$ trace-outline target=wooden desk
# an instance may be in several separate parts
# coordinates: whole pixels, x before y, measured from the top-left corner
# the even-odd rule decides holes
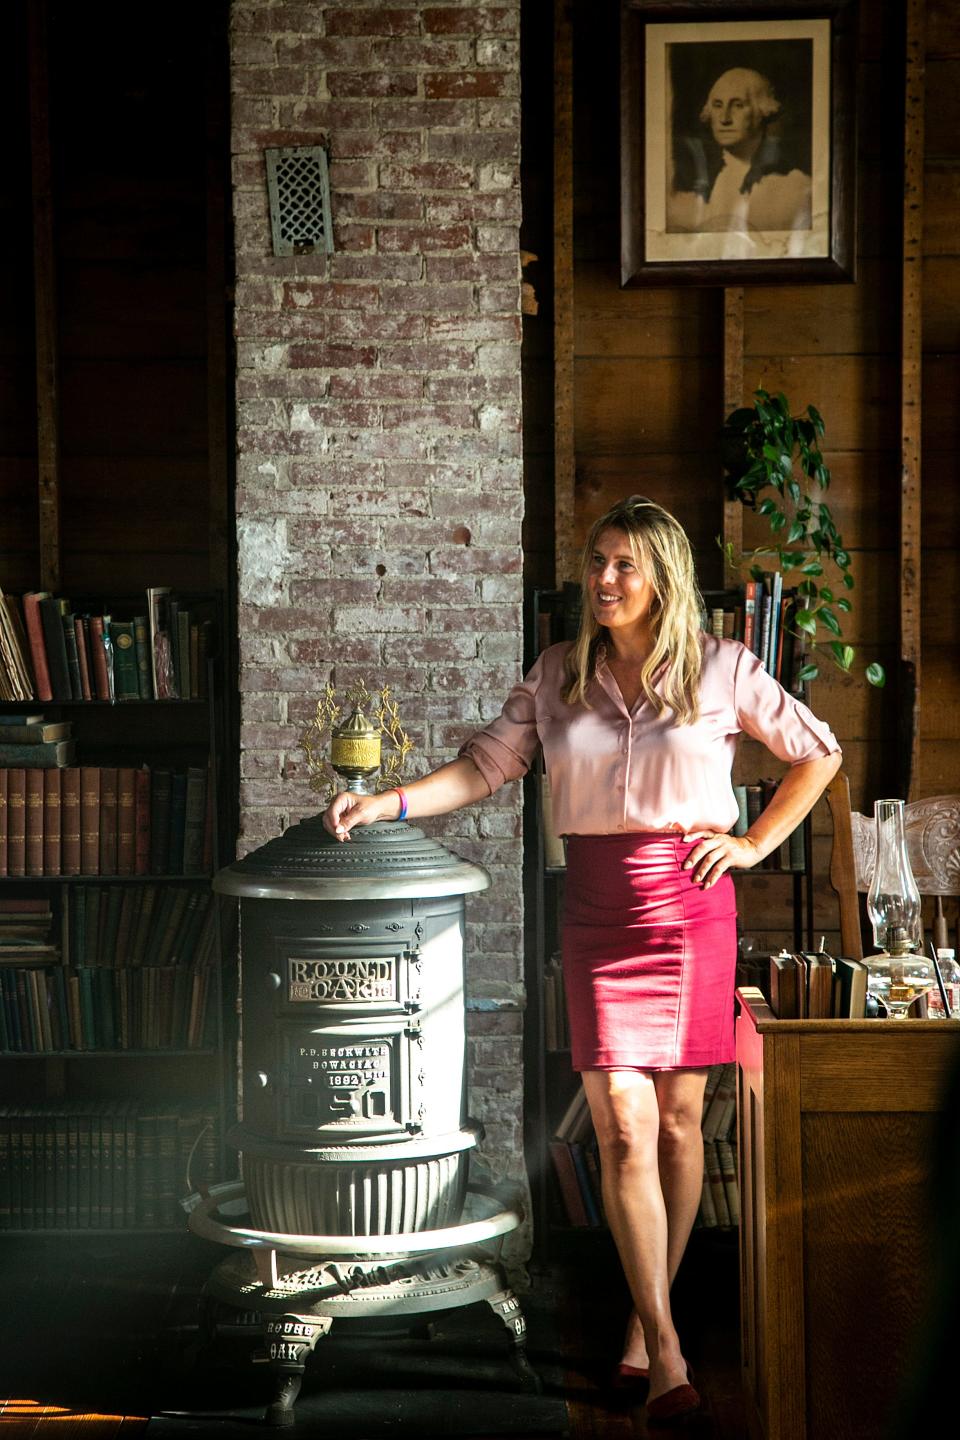
[[[757,988],[737,991],[738,1126],[740,1155],[742,1371],[751,1440],[877,1440],[883,1433],[907,1363],[915,1327],[923,1312],[928,1277],[924,1230],[928,1201],[926,1182],[931,1139],[942,1087],[952,1065],[960,1062],[960,1021],[779,1021]]]

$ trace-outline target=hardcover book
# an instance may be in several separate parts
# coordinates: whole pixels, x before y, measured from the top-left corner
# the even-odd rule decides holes
[[[113,650],[114,668],[114,695],[117,702],[140,700],[140,683],[136,655],[134,633],[134,621],[111,620],[109,622],[109,634]]]

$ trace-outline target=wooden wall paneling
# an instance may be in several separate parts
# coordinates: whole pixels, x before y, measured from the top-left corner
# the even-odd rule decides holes
[[[925,22],[925,0],[907,0],[906,10],[903,211],[901,405],[901,501],[899,562],[901,671],[900,684],[901,743],[898,748],[901,776],[898,793],[909,799],[914,793],[920,735],[921,669],[921,536],[920,531],[921,441],[923,345],[922,330]]]
[[[553,187],[554,389],[555,522],[556,580],[557,585],[577,577],[577,555],[573,538],[575,501],[574,352],[573,148],[573,21],[570,0],[554,0],[554,142]]]
[[[54,236],[50,119],[48,28],[48,0],[36,0],[28,6],[28,68],[30,80],[30,118],[34,239],[34,279],[40,576],[40,588],[55,590],[60,585],[59,442],[59,390],[57,324],[57,293]]]
[[[743,404],[744,362],[744,291],[742,287],[727,287],[723,293],[723,406],[721,420]],[[735,555],[739,555],[743,548],[743,507],[742,502],[723,497],[722,532],[724,546],[732,543]]]

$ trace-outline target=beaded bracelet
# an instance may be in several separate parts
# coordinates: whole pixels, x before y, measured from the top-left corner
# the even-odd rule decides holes
[[[401,808],[397,820],[402,821],[407,817],[408,806],[407,797],[405,791],[400,787],[394,787],[395,792],[400,798],[400,802]]]

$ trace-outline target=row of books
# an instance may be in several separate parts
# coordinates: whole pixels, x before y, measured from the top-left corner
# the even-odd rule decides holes
[[[0,1106],[0,1229],[79,1229],[182,1228],[184,1215],[179,1202],[189,1189],[215,1179],[218,1154],[217,1119],[211,1111],[190,1106],[160,1105],[134,1101],[107,1103],[49,1101],[45,1104]]]
[[[46,899],[0,897],[0,1050],[18,1053],[207,1047],[216,1041],[216,1008],[208,1002],[218,955],[215,903],[211,893],[194,887],[146,885],[142,887],[66,887],[59,922]]]
[[[0,768],[0,876],[143,875],[151,874],[202,875],[212,869],[213,799],[207,766],[192,766],[181,772],[146,766],[136,767],[87,766],[46,769],[31,767]]]
[[[796,629],[793,617],[798,601],[796,590],[783,588],[781,571],[763,572],[761,578],[748,580],[739,591],[728,592],[722,603],[710,606],[709,627],[716,637],[739,640],[757,655],[766,670],[790,691],[797,693],[803,688],[799,674],[807,652],[803,634]]]
[[[783,950],[770,957],[768,1000],[771,1008],[780,1019],[825,1018],[865,1018],[868,969],[863,962],[845,957],[832,957],[823,951],[793,953]]]
[[[148,883],[141,886],[69,886],[60,892],[60,915],[55,917],[49,899],[0,895],[0,964],[42,965],[57,964],[119,969],[169,965],[183,967],[210,962],[216,947],[215,900],[209,889],[168,883],[161,885]]]
[[[696,1221],[697,1228],[725,1230],[739,1226],[739,1192],[735,1146],[736,1116],[736,1064],[712,1065],[708,1070],[704,1096],[702,1125],[704,1156],[704,1170],[701,1198]]]
[[[97,967],[32,966],[26,967],[0,965],[0,1053],[55,1054],[70,1051],[190,1050],[209,1048],[216,1043],[216,1012],[209,998],[216,988],[210,964],[191,968],[172,966],[117,970]]]
[[[705,1228],[726,1228],[739,1223],[738,1189],[733,1141],[736,1121],[736,1066],[732,1063],[709,1067],[703,1103],[702,1126],[705,1165],[702,1196],[697,1223]],[[604,1224],[600,1160],[585,1092],[581,1084],[567,1107],[548,1145],[566,1221],[575,1228],[595,1228]]]
[[[779,785],[778,781],[767,778],[755,783],[745,785],[735,784],[733,788],[738,807],[738,817],[731,832],[735,835],[744,835],[770,802]],[[760,868],[803,872],[806,868],[806,844],[804,828],[802,823],[762,860]]]
[[[25,593],[19,600],[0,591],[0,701],[141,701],[207,698],[207,658],[213,647],[213,627],[208,602],[185,602],[166,587],[151,587],[145,593],[142,611],[122,620],[103,610],[76,609],[69,599],[44,590]]]

